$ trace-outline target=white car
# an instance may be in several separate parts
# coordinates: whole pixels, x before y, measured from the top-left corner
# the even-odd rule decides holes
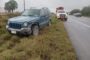
[[[83,15],[80,13],[74,13],[73,15],[77,17],[81,17]]]

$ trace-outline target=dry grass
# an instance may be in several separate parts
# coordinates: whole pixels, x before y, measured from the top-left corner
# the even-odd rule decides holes
[[[7,32],[6,32],[4,23],[5,25],[6,23],[6,18],[5,21],[1,20],[3,23],[4,24],[0,25],[1,26],[0,30],[2,30],[3,32],[0,31],[0,60],[76,60],[76,56],[73,48],[64,28],[63,22],[59,21],[54,17],[52,17],[52,25],[49,27],[47,27],[43,29],[40,31],[40,35],[36,37],[31,36],[27,37],[24,37],[12,36]]]

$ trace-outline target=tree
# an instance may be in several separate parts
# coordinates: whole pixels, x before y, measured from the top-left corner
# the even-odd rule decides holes
[[[86,6],[88,7],[84,7],[81,12],[82,14],[82,15],[86,16],[90,16],[90,6]]]
[[[7,2],[6,1],[4,9],[8,11],[8,12],[12,12],[12,14],[14,10],[17,9],[18,5],[16,1],[15,0],[11,0]]]
[[[70,14],[73,15],[75,13],[80,13],[81,11],[79,9],[75,9],[71,11]]]

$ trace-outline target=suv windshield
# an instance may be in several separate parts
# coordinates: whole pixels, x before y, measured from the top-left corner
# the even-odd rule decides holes
[[[31,10],[26,10],[23,14],[22,12],[22,16],[39,16],[40,14],[40,10],[38,9],[29,9]]]

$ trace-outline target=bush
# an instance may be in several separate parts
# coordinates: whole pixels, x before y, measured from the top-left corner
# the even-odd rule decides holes
[[[15,45],[15,43],[11,41],[8,41],[6,45],[7,50],[8,49],[12,49]]]
[[[18,52],[20,52],[24,50],[25,49],[21,46],[15,46],[14,49]]]
[[[6,15],[10,18],[17,16],[18,16],[22,13],[17,12],[15,13],[9,13]]]
[[[73,15],[75,13],[80,13],[81,11],[79,9],[75,9],[71,11],[70,14]]]
[[[1,15],[0,22],[6,23],[4,22],[7,22],[8,18],[8,16],[7,15],[3,15],[2,17]]]
[[[4,50],[4,48],[0,48],[0,52],[1,54]]]
[[[21,51],[23,52],[16,52],[13,50],[7,50],[1,53],[3,54],[0,54],[0,60],[28,60],[28,57],[25,52]]]
[[[14,59],[12,60],[28,60],[29,56],[28,57],[24,51],[17,53],[13,55],[13,57]]]
[[[82,15],[86,16],[90,16],[90,6],[86,6],[88,7],[84,7],[81,12],[82,14]]]
[[[5,41],[1,39],[0,39],[0,47]]]
[[[12,36],[10,40],[15,43],[19,43],[21,41],[18,39],[21,39],[17,36]]]
[[[6,41],[10,39],[11,37],[11,35],[7,33],[6,34],[2,34],[0,37],[0,40],[2,40]]]

